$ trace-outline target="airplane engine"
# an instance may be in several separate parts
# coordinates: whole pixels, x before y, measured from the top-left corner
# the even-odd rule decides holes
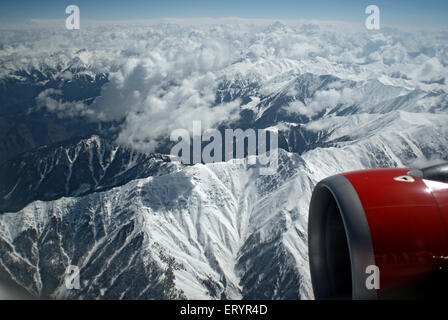
[[[340,174],[324,179],[315,186],[310,204],[308,231],[310,268],[315,299],[413,299],[439,297],[448,297],[448,242],[448,163],[421,169],[380,169],[364,170]],[[372,275],[377,276],[378,283],[372,280]]]

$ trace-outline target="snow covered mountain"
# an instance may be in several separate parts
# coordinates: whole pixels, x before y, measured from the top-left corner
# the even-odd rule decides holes
[[[0,212],[20,210],[29,203],[35,200],[50,200],[57,199],[63,196],[77,196],[111,188],[128,182],[134,179],[159,175],[178,170],[178,165],[170,161],[168,156],[156,154],[150,155],[133,151],[134,150],[121,146],[95,135],[89,138],[75,139],[54,145],[41,147],[12,159],[0,165]]]
[[[9,75],[0,79],[0,151],[1,155],[0,164],[24,152],[30,151],[40,146],[66,141],[74,137],[87,136],[98,132],[98,124],[86,122],[84,118],[63,119],[64,121],[53,112],[48,112],[47,107],[44,102],[44,98],[50,96],[57,98],[62,102],[81,101],[86,104],[91,103],[93,98],[99,95],[101,86],[107,81],[107,75],[95,72],[87,67],[80,68],[59,66],[52,67],[42,63],[39,68],[23,69],[17,69]],[[73,110],[74,114],[81,115],[80,110]]]
[[[307,258],[307,207],[314,184],[326,176],[344,171],[372,167],[390,167],[407,165],[417,159],[439,157],[447,159],[448,115],[430,115],[424,116],[403,111],[395,111],[378,118],[374,116],[364,127],[349,128],[344,121],[355,125],[363,116],[333,119],[332,125],[323,120],[308,125],[334,128],[332,135],[351,137],[336,147],[316,148],[301,155],[279,150],[279,166],[273,176],[260,176],[258,165],[249,165],[243,160],[234,160],[226,163],[200,164],[160,176],[134,180],[123,186],[74,198],[70,197],[47,202],[35,201],[19,212],[3,214],[0,218],[0,265],[19,283],[30,291],[43,297],[68,298],[123,298],[142,299],[146,298],[257,299],[306,299],[312,297]],[[66,290],[64,282],[65,268],[70,264],[80,266],[82,286],[80,290]]]
[[[305,170],[303,161],[298,155],[281,152],[282,163],[275,176],[259,176],[257,167],[248,167],[244,162],[197,165],[171,174],[135,180],[123,186],[77,198],[64,198],[49,202],[36,201],[17,213],[1,215],[1,265],[13,275],[15,280],[31,291],[45,297],[51,294],[60,298],[174,298],[178,297],[197,298],[289,298],[310,297],[310,287],[307,281],[305,211],[289,194],[296,194],[297,200],[310,193],[311,181],[306,180],[297,185],[294,176],[299,170]],[[63,280],[65,268],[69,263],[81,267],[82,290],[67,291]]]
[[[151,156],[112,144],[97,136],[52,147],[44,147],[11,160],[2,166],[2,209],[26,207],[16,213],[5,213],[0,216],[0,268],[27,290],[41,297],[80,299],[161,299],[165,298],[232,299],[312,299],[307,253],[307,211],[313,185],[322,178],[340,172],[364,168],[405,166],[422,159],[448,159],[448,118],[445,92],[420,91],[385,85],[378,81],[344,83],[343,88],[367,93],[354,100],[320,105],[315,114],[300,113],[290,107],[295,101],[311,109],[318,92],[326,92],[341,80],[335,77],[303,74],[279,87],[278,92],[264,96],[258,94],[253,85],[249,85],[247,104],[241,107],[242,113],[249,110],[251,115],[239,120],[247,127],[264,128],[274,126],[280,130],[279,167],[273,176],[261,176],[257,165],[249,165],[241,159],[225,163],[203,164],[181,168],[162,156]],[[65,270],[68,265],[80,266],[81,290],[65,289]]]

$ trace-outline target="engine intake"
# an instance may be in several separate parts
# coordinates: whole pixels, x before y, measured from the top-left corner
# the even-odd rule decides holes
[[[329,177],[318,183],[313,192],[309,212],[309,256],[313,288],[316,299],[379,299],[402,298],[425,298],[446,296],[448,257],[448,163],[419,170],[399,169],[383,169],[356,171]],[[369,275],[367,267],[378,266],[379,274],[379,289],[371,289],[365,284]]]

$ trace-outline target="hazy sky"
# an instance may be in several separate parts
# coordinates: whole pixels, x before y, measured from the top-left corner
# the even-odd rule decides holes
[[[293,0],[278,0],[274,1],[258,0],[150,0],[146,1],[138,0],[117,1],[113,0],[85,0],[55,1],[45,0],[41,1],[31,0],[22,1],[14,0],[1,0],[0,5],[0,18],[2,22],[8,23],[15,22],[19,23],[31,19],[52,19],[65,18],[65,7],[70,4],[79,5],[81,13],[81,18],[104,20],[122,20],[173,17],[178,18],[217,17],[266,18],[275,19],[312,19],[341,20],[364,23],[366,15],[364,11],[367,5],[374,4],[380,7],[382,25],[401,26],[448,26],[448,0],[428,0],[424,1],[408,0],[371,0],[367,1],[341,0],[313,0],[309,1]]]

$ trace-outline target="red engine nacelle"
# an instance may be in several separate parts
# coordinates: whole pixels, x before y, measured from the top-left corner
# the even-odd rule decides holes
[[[448,271],[448,163],[419,170],[399,169],[382,169],[351,172],[330,177],[318,183],[313,192],[310,206],[308,231],[310,267],[315,297],[319,299],[346,299],[409,298],[448,297]],[[367,267],[372,265],[377,266],[379,271],[379,289],[371,289],[365,284],[369,274]]]

